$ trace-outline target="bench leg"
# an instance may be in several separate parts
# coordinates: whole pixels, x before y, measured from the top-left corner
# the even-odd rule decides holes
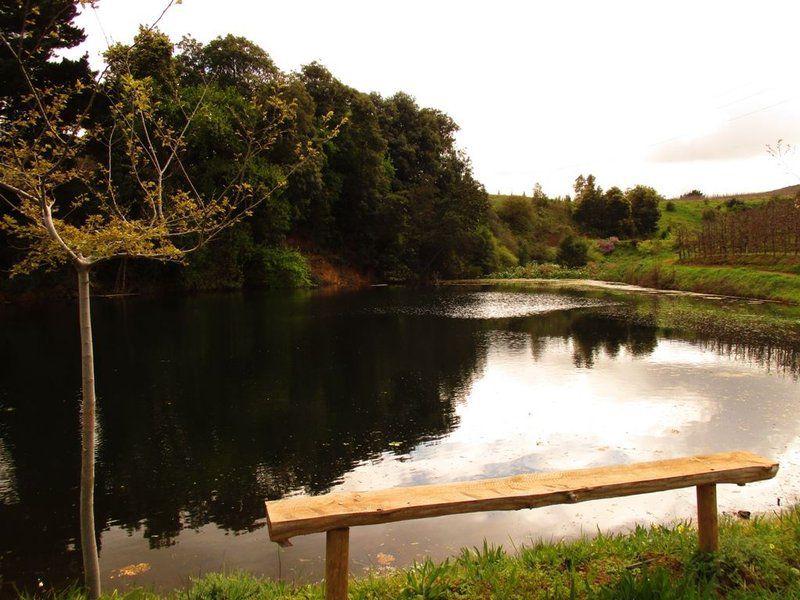
[[[325,579],[325,600],[347,600],[348,595],[349,533],[349,527],[326,531],[326,556]]]
[[[718,550],[719,541],[718,538],[718,520],[716,486],[717,485],[711,484],[697,486],[697,501],[699,544],[700,550],[704,552],[714,552]]]

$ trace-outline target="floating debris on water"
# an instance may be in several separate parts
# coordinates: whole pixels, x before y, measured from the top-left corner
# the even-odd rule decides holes
[[[144,573],[150,570],[151,566],[149,563],[140,563],[128,565],[112,571],[110,578],[131,577]]]

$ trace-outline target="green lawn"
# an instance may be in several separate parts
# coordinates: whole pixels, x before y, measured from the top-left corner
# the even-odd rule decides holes
[[[687,523],[636,529],[629,534],[603,535],[566,542],[544,543],[513,549],[483,545],[477,548],[463,550],[459,555],[439,564],[427,560],[407,570],[384,569],[353,580],[350,587],[350,599],[461,600],[498,599],[596,599],[613,600],[640,599],[787,599],[800,597],[800,510],[793,508],[780,513],[747,521],[729,518],[721,520],[721,550],[713,556],[698,553],[696,531]],[[304,599],[323,599],[321,584],[295,585],[256,578],[242,573],[210,574],[192,581],[188,589],[161,595],[140,589],[107,597],[129,600],[191,599],[195,600]],[[54,600],[78,599],[84,597],[76,590],[50,594]]]

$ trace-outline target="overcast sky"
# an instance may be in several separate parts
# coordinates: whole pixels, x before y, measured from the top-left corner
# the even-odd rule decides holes
[[[262,46],[283,70],[294,70],[314,59],[323,63],[341,80],[357,89],[389,95],[402,89],[422,104],[448,112],[461,127],[457,141],[472,159],[475,173],[491,193],[529,192],[537,180],[550,195],[569,193],[578,173],[594,173],[602,187],[647,184],[670,196],[696,187],[708,193],[731,193],[771,189],[800,182],[765,152],[778,138],[800,144],[800,45],[797,40],[800,1],[593,1],[487,2],[416,0],[387,2],[344,0],[186,0],[169,11],[159,26],[176,41],[188,33],[203,42],[228,33],[245,36]],[[130,41],[140,23],[151,23],[165,6],[165,0],[100,0],[97,10],[86,9],[79,19],[89,37],[83,49],[96,56],[109,41]]]

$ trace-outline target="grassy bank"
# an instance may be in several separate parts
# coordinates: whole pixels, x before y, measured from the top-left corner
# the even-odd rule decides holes
[[[669,599],[726,598],[735,599],[800,598],[800,510],[796,507],[774,515],[745,520],[726,518],[721,522],[721,549],[714,557],[698,553],[696,533],[689,524],[640,528],[628,534],[602,535],[570,542],[543,543],[511,550],[488,546],[465,550],[458,556],[439,564],[426,561],[406,570],[383,569],[351,582],[351,599],[514,599]],[[323,587],[318,584],[299,586],[255,578],[247,574],[213,574],[194,580],[188,589],[161,596],[141,589],[110,596],[124,600],[191,599],[237,600],[256,599],[323,599]],[[81,595],[75,591],[51,595],[55,599],[79,599]]]
[[[678,263],[673,256],[625,256],[627,257],[610,258],[594,267],[596,278],[611,281],[618,281],[648,287],[771,300],[800,304],[800,279],[797,275],[745,264],[729,265],[706,265]]]
[[[507,270],[493,275],[493,279],[569,279],[596,279],[654,288],[779,301],[800,305],[800,277],[794,273],[782,271],[779,266],[764,266],[744,264],[727,264],[707,265],[679,263],[671,253],[662,253],[655,255],[628,250],[619,252],[579,268],[567,268],[552,264],[532,264]]]

